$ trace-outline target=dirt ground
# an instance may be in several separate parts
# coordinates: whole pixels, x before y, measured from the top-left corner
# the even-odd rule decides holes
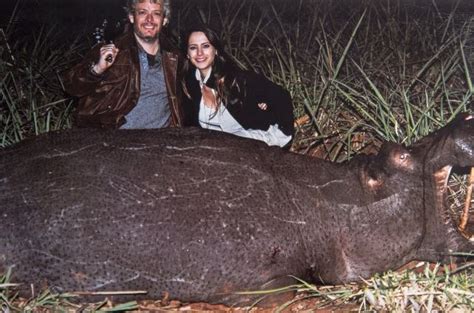
[[[279,304],[264,308],[256,307],[228,307],[224,305],[201,303],[182,303],[178,301],[164,299],[155,301],[152,300],[138,301],[138,309],[130,312],[154,312],[158,313],[171,312],[206,312],[237,313],[245,312],[254,313],[271,313],[275,312],[288,313],[300,312],[305,313],[313,312],[326,313],[359,312],[360,308],[360,304],[355,302],[346,302],[336,301],[332,302],[327,298],[312,296],[308,293],[303,292],[297,294],[293,299],[283,299]],[[417,272],[422,272],[425,267],[423,262],[412,261],[396,271],[401,272],[407,270],[411,270]],[[319,286],[317,289],[324,293],[326,289],[336,290],[341,289],[347,290],[352,288],[354,293],[362,288],[356,284],[345,285],[347,286],[333,287],[325,287]],[[448,267],[451,272],[456,269],[458,265],[452,264]],[[433,268],[437,265],[433,263],[429,266]],[[112,308],[114,303],[109,303]],[[291,301],[291,305],[283,305],[290,303]]]
[[[279,311],[280,307],[279,306],[275,306],[268,308],[247,307],[243,308],[231,308],[221,305],[214,305],[203,303],[198,303],[183,305],[178,302],[172,302],[166,306],[164,306],[158,302],[148,302],[144,301],[139,303],[140,309],[133,312],[213,312],[238,313],[242,312],[257,313],[265,313],[280,312],[284,313],[303,312],[319,312],[323,313],[330,312],[340,313],[345,312],[358,312],[359,305],[355,304],[328,305],[320,309],[316,309],[322,302],[314,297],[309,299],[302,299],[291,305]],[[303,298],[306,295],[302,294],[296,297],[295,300],[299,297]]]
[[[139,301],[138,304],[139,309],[130,312],[210,312],[235,313],[247,312],[252,313],[267,313],[280,312],[284,313],[303,312],[333,312],[337,313],[341,312],[358,312],[359,305],[354,303],[337,304],[329,302],[320,298],[312,297],[308,298],[309,293],[299,293],[291,300],[288,301],[293,303],[287,306],[281,304],[268,307],[228,307],[224,305],[203,303],[184,304],[177,301],[164,301],[160,300],[156,301]]]

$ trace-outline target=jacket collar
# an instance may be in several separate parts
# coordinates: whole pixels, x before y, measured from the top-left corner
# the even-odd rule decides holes
[[[211,75],[212,70],[204,77],[203,77],[198,69],[195,69],[195,75],[196,81],[197,79],[200,84],[200,85],[205,84],[207,83]]]
[[[191,79],[195,81],[202,87],[201,84],[205,84],[207,87],[211,88],[216,89],[216,84],[215,80],[213,76],[213,71],[211,70],[206,77],[202,78],[200,73],[198,69],[193,67],[194,69],[194,71],[190,71],[191,77]]]

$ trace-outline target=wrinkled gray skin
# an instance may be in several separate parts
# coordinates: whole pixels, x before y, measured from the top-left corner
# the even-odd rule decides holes
[[[446,182],[451,166],[474,166],[474,120],[464,116],[407,149],[395,144],[386,144],[377,156],[361,156],[345,164],[335,164],[269,147],[261,143],[215,132],[193,129],[95,131],[79,130],[41,136],[0,152],[0,267],[14,266],[14,280],[39,287],[47,285],[58,291],[148,290],[147,298],[161,298],[166,290],[174,300],[245,304],[251,297],[232,294],[236,291],[251,290],[288,284],[287,275],[293,275],[311,282],[336,283],[355,281],[402,265],[411,260],[447,261],[451,251],[473,251],[473,244],[459,235],[454,222],[450,220],[445,203]]]

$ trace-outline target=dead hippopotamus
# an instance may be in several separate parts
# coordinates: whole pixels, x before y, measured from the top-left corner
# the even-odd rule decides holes
[[[287,285],[289,274],[309,281],[333,284],[359,280],[380,272],[399,267],[411,260],[447,261],[450,253],[473,251],[473,244],[459,234],[445,204],[447,179],[451,168],[474,166],[474,118],[463,116],[408,148],[388,142],[377,156],[361,156],[343,164],[336,164],[266,146],[262,143],[225,134],[197,129],[128,130],[108,131],[78,130],[47,134],[0,151],[0,268],[13,267],[14,281],[52,287],[60,291],[148,290],[147,298],[161,298],[167,291],[172,299],[242,305],[253,298],[235,292]]]

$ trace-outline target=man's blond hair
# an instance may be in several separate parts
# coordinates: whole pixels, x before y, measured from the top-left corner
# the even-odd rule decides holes
[[[165,25],[169,21],[171,14],[171,9],[170,0],[127,0],[127,5],[125,8],[127,14],[132,14],[134,13],[136,4],[148,1],[152,3],[161,3],[163,7],[163,11],[165,19],[164,22]]]

